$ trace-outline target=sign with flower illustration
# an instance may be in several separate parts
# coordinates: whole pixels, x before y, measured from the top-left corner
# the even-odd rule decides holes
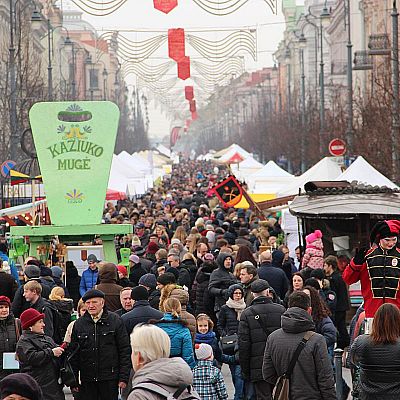
[[[114,103],[103,101],[99,102],[60,102],[36,103],[31,109],[29,115],[31,127],[46,194],[49,211],[53,224],[58,225],[100,224],[117,132],[119,116],[119,109]]]

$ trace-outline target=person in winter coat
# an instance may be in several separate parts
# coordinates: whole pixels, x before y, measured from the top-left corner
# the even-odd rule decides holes
[[[283,375],[287,371],[291,359],[306,332],[315,330],[315,325],[311,316],[311,301],[309,296],[301,291],[296,291],[289,298],[289,307],[282,316],[282,327],[269,335],[265,349],[262,367],[262,376],[271,389],[265,392],[271,394],[278,377]],[[308,341],[299,356],[290,378],[290,390],[291,398],[298,400],[336,400],[333,371],[327,350],[325,337],[315,332]]]
[[[281,317],[286,309],[281,305],[273,303],[270,291],[270,286],[267,281],[259,280],[252,283],[251,290],[254,295],[254,299],[250,306],[242,312],[239,324],[238,336],[239,354],[239,360],[243,377],[247,382],[251,382],[254,385],[248,385],[247,396],[251,398],[254,389],[256,399],[259,400],[269,399],[268,393],[269,385],[263,379],[262,372],[263,358],[266,341],[269,335],[281,327]]]
[[[183,260],[183,256],[188,252],[186,248],[185,248],[180,240],[176,238],[172,238],[174,239],[171,239],[171,243],[168,250],[174,249],[177,250],[180,260]]]
[[[251,291],[251,287],[252,283],[259,279],[257,272],[257,268],[249,261],[245,261],[240,264],[240,266],[237,263],[234,269],[239,268],[239,278],[241,283],[243,287],[244,293],[244,300],[247,306],[249,306],[254,298]]]
[[[161,292],[160,305],[160,311],[165,312],[165,301],[169,298],[174,298],[178,299],[181,305],[180,317],[182,321],[184,321],[186,325],[189,329],[193,340],[196,333],[196,319],[192,314],[187,311],[187,307],[189,300],[189,295],[187,291],[183,289],[179,286],[175,284],[171,284],[164,287]]]
[[[288,305],[288,300],[290,296],[293,292],[300,291],[302,291],[305,285],[305,280],[302,273],[298,272],[293,274],[289,288],[289,289],[286,294],[283,302],[285,307],[289,306]]]
[[[148,292],[146,288],[142,286],[137,287],[132,289],[131,293],[131,297],[133,301],[133,305],[132,309],[128,312],[122,315],[122,320],[127,330],[128,334],[131,334],[135,326],[140,323],[147,323],[151,320],[157,320],[163,318],[163,313],[151,307],[148,301],[149,296]]]
[[[128,278],[127,268],[123,265],[117,265],[117,269],[118,277],[117,284],[124,288],[129,287],[133,287],[133,285],[132,283]]]
[[[186,287],[187,291],[191,289],[191,281],[189,269],[184,265],[180,263],[179,255],[174,252],[168,254],[167,261],[169,265],[166,272],[170,272],[174,273],[177,279],[177,283],[181,286]]]
[[[52,338],[44,334],[44,314],[41,313],[34,309],[27,309],[21,315],[21,322],[23,333],[18,342],[16,348],[16,352],[20,365],[20,371],[28,374],[36,380],[43,392],[43,400],[64,400],[65,398],[62,388],[58,381],[60,368],[59,361],[59,357],[63,354],[64,349],[56,345]]]
[[[129,278],[130,283],[131,281],[131,286],[138,286],[138,283],[141,277],[142,276],[146,274],[147,272],[141,265],[139,257],[136,255],[132,254],[129,258],[130,269]]]
[[[186,253],[183,257],[183,259],[181,263],[181,267],[184,268],[189,271],[190,279],[190,290],[192,289],[195,278],[198,270],[199,264],[196,258],[190,253]]]
[[[81,297],[89,290],[93,288],[97,283],[99,270],[98,272],[98,265],[99,261],[94,254],[89,254],[87,259],[88,267],[85,271],[83,271],[80,283],[80,293]]]
[[[78,273],[78,271],[73,262],[74,261],[66,261],[66,286],[68,290],[70,299],[71,297],[74,305],[74,309],[77,309],[78,303],[81,297],[80,290],[80,284],[81,278]]]
[[[228,289],[232,284],[238,283],[231,271],[233,264],[233,259],[232,255],[225,253],[220,253],[218,256],[216,261],[219,269],[213,271],[211,274],[208,288],[209,292],[214,298],[214,310],[218,318],[219,312],[221,308],[225,303],[228,298]]]
[[[179,398],[183,400],[188,399],[201,399],[192,387],[193,377],[190,367],[179,357],[170,358],[171,341],[165,331],[157,326],[151,325],[136,326],[131,336],[132,356],[132,360],[133,368],[135,372],[132,383],[132,390],[127,400],[164,400],[168,395],[172,395],[182,387],[187,387]],[[152,384],[152,390],[147,387],[141,386],[143,383]],[[167,396],[160,394],[160,388]]]
[[[64,339],[67,328],[71,321],[71,316],[73,312],[73,303],[72,299],[65,298],[65,294],[62,287],[56,287],[52,289],[49,298],[49,303],[53,305],[57,310],[59,318],[58,319],[58,326],[60,337]]]
[[[99,290],[93,289],[85,293],[82,299],[87,307],[85,314],[76,320],[72,330],[71,351],[77,349],[71,360],[71,365],[77,377],[79,372],[81,383],[80,388],[72,388],[73,392],[79,390],[80,398],[87,400],[118,400],[118,389],[124,389],[127,385],[131,368],[129,338],[121,318],[113,312],[109,312],[105,306],[105,294]]]
[[[48,298],[50,293],[50,289],[47,285],[40,283],[40,269],[37,265],[26,265],[24,272],[24,278],[26,282],[25,284],[31,281],[34,281],[39,283],[42,289],[41,292],[41,296],[44,298]],[[12,302],[12,311],[15,317],[19,317],[24,310],[30,308],[30,303],[25,299],[24,294],[24,285],[19,287],[15,294],[14,299]],[[35,259],[31,262],[36,261]]]
[[[111,263],[106,263],[100,267],[99,272],[99,279],[100,283],[97,285],[95,285],[95,289],[102,291],[105,295],[105,303],[108,310],[113,312],[121,308],[120,297],[120,291],[124,288],[117,284],[117,269],[115,264]]]
[[[148,300],[151,307],[157,310],[159,309],[160,298],[161,296],[161,291],[157,289],[157,280],[154,274],[150,273],[149,273],[142,276],[139,281],[139,285],[144,287],[148,290],[149,296]]]
[[[357,337],[352,346],[350,352],[350,358],[355,365],[359,365],[360,369],[360,383],[361,399],[366,400],[390,400],[398,399],[400,395],[400,312],[397,306],[387,303],[380,306],[375,314],[372,324],[371,334],[365,334]]]
[[[6,352],[15,352],[16,346],[22,331],[21,330],[20,321],[15,318],[11,312],[10,314],[11,303],[9,298],[5,296],[0,296],[0,360],[3,360],[3,354]],[[6,376],[15,372],[18,370],[7,369],[3,369],[3,363],[0,363],[0,381]]]
[[[53,266],[52,268],[51,266],[51,271],[54,282],[57,287],[61,287],[64,291],[65,296],[68,298],[70,297],[70,296],[69,292],[62,279],[63,273],[63,271],[61,267],[57,266]]]
[[[18,285],[13,276],[5,271],[3,267],[3,262],[1,262],[0,265],[0,296],[4,296],[8,297],[11,301],[14,299],[14,296],[18,288]]]
[[[323,268],[324,260],[324,255],[322,237],[322,232],[319,230],[315,230],[314,232],[306,236],[306,249],[302,261],[302,269],[308,267],[312,269]]]
[[[216,321],[214,310],[214,305],[212,300],[208,289],[211,273],[218,268],[216,263],[213,261],[213,257],[210,253],[212,260],[208,261],[206,257],[196,276],[195,283],[196,287],[195,290],[195,294],[193,297],[195,308],[195,314],[197,315],[203,313],[207,314],[211,317],[213,321]]]
[[[194,358],[192,338],[189,330],[184,322],[180,317],[181,309],[181,305],[178,299],[174,298],[168,298],[163,304],[165,312],[163,318],[155,322],[157,326],[158,326],[166,332],[170,338],[171,342],[171,348],[170,357],[181,357],[193,369],[196,363]]]

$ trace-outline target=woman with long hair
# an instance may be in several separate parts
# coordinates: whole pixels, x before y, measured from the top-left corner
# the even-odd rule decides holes
[[[290,282],[289,288],[286,294],[283,303],[284,301],[284,305],[287,309],[288,305],[288,300],[290,295],[295,291],[302,291],[305,285],[305,280],[303,274],[299,272],[292,274],[292,278]]]
[[[188,236],[184,227],[182,226],[178,226],[175,231],[174,235],[173,235],[172,239],[179,239],[182,244],[185,243],[187,236]]]
[[[373,319],[371,335],[364,334],[356,338],[351,348],[350,355],[352,362],[360,367],[360,400],[391,400],[400,399],[400,311],[394,304],[386,303],[379,307]]]
[[[248,246],[244,245],[240,245],[235,258],[235,265],[239,263],[241,263],[245,261],[249,261],[256,267],[257,267],[257,263],[251,251]]]

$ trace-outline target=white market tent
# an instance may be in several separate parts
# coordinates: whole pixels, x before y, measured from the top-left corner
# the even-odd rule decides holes
[[[159,144],[156,149],[158,152],[168,157],[171,157],[171,151],[165,146],[161,144]]]
[[[142,172],[146,174],[151,172],[151,167],[149,162],[145,159],[139,156],[135,155],[131,155],[125,151],[122,151],[117,157],[125,163],[135,170]]]
[[[228,147],[224,149],[221,150],[213,155],[214,160],[221,163],[225,163],[229,161],[233,156],[237,155],[243,160],[244,160],[252,155],[240,146],[236,144],[233,144]]]
[[[304,186],[307,182],[314,181],[333,181],[341,175],[342,171],[339,165],[329,157],[325,157],[304,173],[300,177],[295,177],[292,183],[278,193],[278,197],[282,197],[292,195],[296,195],[299,193],[299,189],[304,190]]]
[[[392,189],[398,189],[399,187],[368,163],[362,156],[358,156],[356,160],[340,175],[334,180],[339,181],[346,181],[351,182],[356,181],[360,184],[376,186],[380,186],[381,187],[385,186]]]
[[[270,160],[264,167],[257,172],[249,176],[246,180],[249,188],[252,193],[278,193],[294,181],[295,177],[277,165],[274,161]]]
[[[232,166],[232,170],[237,178],[247,180],[248,177],[263,168],[263,165],[252,157],[253,156],[250,156],[238,164],[233,164]]]

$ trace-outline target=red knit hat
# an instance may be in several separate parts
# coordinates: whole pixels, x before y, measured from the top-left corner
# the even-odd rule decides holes
[[[117,268],[118,272],[119,272],[124,276],[126,277],[127,275],[127,268],[125,266],[121,265],[117,265]]]
[[[6,296],[0,296],[0,305],[7,305],[10,309],[11,304],[10,299]]]
[[[150,254],[155,254],[159,249],[159,245],[157,243],[153,242],[149,242],[148,246],[147,247],[147,253]]]
[[[22,328],[24,330],[25,330],[32,326],[38,321],[41,319],[44,319],[45,315],[46,314],[40,313],[36,310],[31,308],[29,308],[22,313],[20,317]]]

